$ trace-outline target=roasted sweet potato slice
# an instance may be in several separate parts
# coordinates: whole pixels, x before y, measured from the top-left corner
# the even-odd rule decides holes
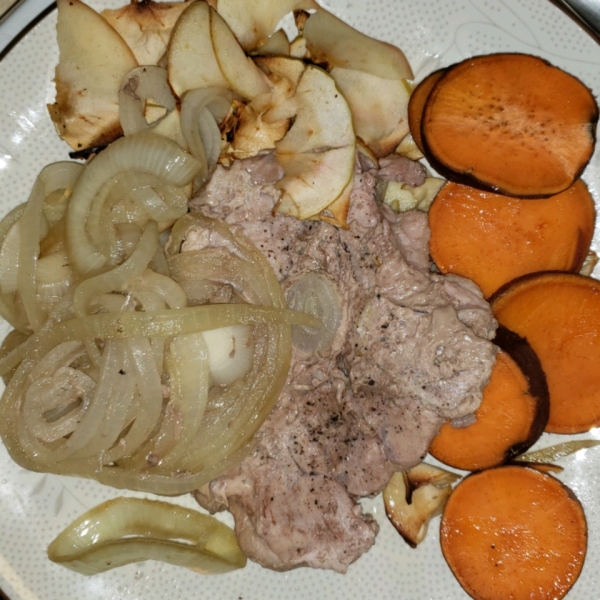
[[[443,554],[453,573],[467,593],[476,600],[495,600],[558,599],[563,598],[576,581],[582,569],[587,549],[587,526],[582,506],[570,490],[554,477],[527,467],[517,466],[504,466],[472,474],[459,483],[448,500],[442,517],[440,535]]]
[[[447,69],[439,69],[430,74],[418,84],[411,94],[408,106],[408,121],[411,134],[415,143],[421,152],[423,152],[423,146],[421,136],[421,124],[424,107],[431,91],[435,85],[445,73]]]
[[[458,274],[474,280],[487,298],[504,284],[522,275],[539,271],[556,270],[578,272],[584,263],[594,233],[595,211],[593,198],[582,180],[578,180],[565,191],[546,199],[523,200],[480,190],[452,182],[447,182],[437,195],[429,211],[429,223],[431,228],[430,251],[433,260],[441,272]]]
[[[600,424],[600,305],[600,282],[592,278],[570,273],[549,272],[527,275],[508,284],[496,292],[490,300],[494,314],[502,325],[526,338],[539,358],[547,379],[550,399],[550,417],[545,431],[567,434],[583,432]]]
[[[569,188],[580,174],[592,155],[595,142],[595,128],[598,118],[598,107],[590,90],[576,78],[540,58],[523,54],[492,54],[468,59],[450,68],[433,88],[425,104],[421,129],[425,154],[435,168],[449,179],[517,197],[547,197]]]
[[[475,414],[476,422],[464,428],[455,428],[447,422],[434,439],[429,450],[432,455],[443,463],[459,469],[475,471],[499,465],[527,450],[541,435],[548,420],[549,410],[549,398],[545,377],[537,357],[525,339],[501,327],[494,342],[502,349],[497,356],[489,384],[484,388],[482,402]]]

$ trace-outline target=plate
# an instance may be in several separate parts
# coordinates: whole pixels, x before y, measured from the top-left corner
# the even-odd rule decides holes
[[[0,585],[12,600],[60,600],[82,598],[89,600],[170,600],[199,597],[244,600],[338,598],[357,600],[369,597],[414,600],[463,600],[467,597],[446,566],[439,547],[438,520],[433,522],[426,540],[416,549],[409,548],[387,521],[380,498],[363,501],[366,510],[372,513],[382,527],[374,548],[350,567],[346,575],[306,569],[276,574],[251,563],[243,570],[221,576],[207,577],[156,562],[139,563],[87,579],[47,561],[46,546],[71,520],[98,503],[121,493],[94,482],[29,472],[15,465],[0,446]],[[395,44],[405,51],[419,80],[433,70],[471,55],[501,51],[525,52],[541,56],[580,78],[594,91],[600,94],[600,47],[563,12],[547,0],[383,0],[331,0],[325,5],[358,29]],[[43,165],[67,157],[68,149],[55,134],[45,107],[54,97],[52,78],[58,54],[55,39],[55,13],[51,13],[26,34],[0,62],[0,216],[27,198],[34,179]],[[600,449],[583,450],[560,462],[566,468],[559,477],[573,489],[583,504],[589,523],[589,549],[582,575],[568,596],[569,600],[597,597],[600,575],[596,567],[600,558]],[[600,199],[600,159],[597,153],[584,174],[598,206]],[[96,9],[117,5],[113,0],[89,0]],[[543,447],[566,439],[547,435],[536,446]],[[198,507],[189,496],[175,500],[188,507]],[[600,439],[600,429],[579,437]],[[592,247],[598,251],[600,238],[597,231]],[[4,325],[0,332],[2,337],[9,329]],[[222,519],[232,525],[227,514]]]

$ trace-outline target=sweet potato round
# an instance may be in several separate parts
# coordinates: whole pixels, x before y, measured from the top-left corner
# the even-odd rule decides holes
[[[475,413],[477,421],[466,428],[454,428],[450,423],[446,423],[432,442],[429,451],[435,458],[452,467],[464,470],[475,471],[497,466],[524,452],[537,441],[543,432],[549,417],[549,396],[544,374],[537,357],[525,339],[500,326],[495,342],[501,348],[492,371],[490,382],[483,390],[482,403]]]
[[[550,416],[545,431],[565,434],[580,433],[600,425],[600,320],[600,281],[572,273],[549,272],[527,275],[508,284],[496,292],[490,299],[493,312],[502,325],[526,338],[537,355],[547,378],[550,400]]]
[[[416,145],[423,154],[424,151],[421,136],[421,126],[424,107],[431,91],[435,85],[445,73],[447,69],[439,69],[429,74],[424,80],[419,83],[410,96],[408,107],[408,121],[411,134]]]
[[[564,192],[545,199],[525,200],[479,190],[472,187],[450,182],[446,183],[437,195],[429,211],[429,222],[431,230],[430,251],[433,260],[441,272],[458,274],[474,280],[487,298],[508,281],[529,273],[552,270],[579,271],[587,255],[594,231],[595,221],[595,208],[593,199],[582,179],[577,181]]]
[[[587,551],[587,526],[582,506],[570,490],[554,477],[526,467],[518,466],[504,466],[472,474],[457,485],[446,504],[441,521],[440,538],[443,554],[455,576],[467,593],[477,600],[532,600],[562,599],[579,577]]]
[[[468,59],[450,68],[432,89],[425,105],[421,129],[425,154],[435,168],[449,179],[512,196],[533,198],[550,196],[566,189],[576,180],[591,157],[595,142],[595,126],[598,120],[598,107],[590,90],[575,77],[537,57],[523,54],[492,54]]]

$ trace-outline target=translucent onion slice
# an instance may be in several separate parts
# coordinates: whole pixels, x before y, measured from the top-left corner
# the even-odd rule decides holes
[[[302,325],[312,327],[318,327],[320,322],[312,316],[291,310],[266,306],[257,306],[245,304],[215,304],[181,309],[147,312],[127,312],[119,315],[109,314],[96,314],[62,321],[31,337],[24,343],[0,361],[0,376],[2,376],[29,355],[34,356],[46,353],[53,347],[63,342],[75,340],[150,337],[169,337],[184,333],[195,333],[232,325]]]
[[[161,338],[188,332],[198,332],[234,324],[256,325],[260,324],[279,325],[301,325],[316,327],[320,322],[308,315],[288,310],[242,304],[191,307],[186,309],[125,313],[120,315],[98,314],[80,318],[70,318],[57,324],[51,321],[38,335],[29,337],[26,343],[17,348],[0,362],[0,375],[15,367],[26,356],[37,356],[59,343],[72,340],[83,340],[87,338],[132,338],[155,335]]]
[[[186,567],[205,574],[218,574],[245,567],[246,557],[240,548],[233,531],[213,517],[172,504],[144,499],[118,498],[95,507],[71,523],[48,547],[48,557],[54,562],[85,575],[93,575],[119,566],[151,559]]]
[[[143,233],[137,246],[131,256],[120,265],[104,273],[84,280],[76,288],[73,299],[74,310],[77,316],[81,317],[86,314],[92,298],[106,292],[125,291],[129,284],[143,273],[152,259],[158,247],[158,232],[156,222],[150,221]]]
[[[176,108],[176,101],[167,82],[167,70],[157,66],[149,65],[135,68],[124,77],[119,93],[119,115],[123,131],[125,136],[155,128],[166,116]],[[146,116],[146,110],[149,103],[165,109],[165,115],[149,123]]]
[[[292,343],[300,350],[308,353],[317,351],[321,353],[327,353],[331,345],[342,319],[342,300],[336,286],[322,273],[311,272],[302,276],[287,290],[286,297],[289,307],[316,317],[323,324],[315,328],[300,326],[295,326],[293,330]]]
[[[5,285],[7,285],[12,289],[16,289],[17,283],[16,269],[18,265],[18,246],[16,241],[7,244],[6,239],[9,233],[21,217],[25,209],[25,203],[16,207],[5,216],[0,223],[0,289],[4,292],[0,296],[0,315],[16,329],[24,331],[28,327],[17,317],[14,305],[14,298],[10,296],[10,292],[3,291]]]
[[[173,141],[150,132],[142,132],[116,140],[90,162],[74,187],[67,211],[67,246],[71,262],[79,273],[87,273],[100,269],[108,259],[91,242],[86,231],[86,224],[93,201],[107,181],[123,172],[136,171],[154,175],[176,187],[183,187],[191,181],[200,170],[200,163]]]
[[[31,330],[38,331],[45,320],[46,316],[39,305],[36,298],[37,286],[37,262],[40,252],[40,242],[47,232],[48,224],[43,211],[46,198],[56,192],[72,188],[81,172],[81,166],[71,162],[59,162],[47,166],[40,172],[21,216],[18,221],[18,226],[20,230],[16,273],[17,283],[17,290]]]
[[[195,443],[208,402],[209,376],[209,369],[208,348],[201,333],[177,335],[170,344],[166,362],[167,373],[170,381],[170,399],[169,403],[170,411],[176,412],[179,423],[176,443],[173,447],[165,456],[161,457],[161,467],[165,469],[179,467],[178,462],[183,454],[187,452],[190,444]]]
[[[515,461],[530,463],[547,463],[549,464],[566,457],[583,449],[591,448],[600,445],[600,440],[582,439],[584,440],[575,440],[558,444],[534,451],[530,451],[515,458]]]
[[[195,185],[198,189],[207,180],[208,175],[216,164],[221,150],[221,134],[218,126],[228,114],[233,97],[233,92],[224,88],[212,87],[189,90],[183,97],[181,108],[181,129],[188,146],[190,153],[200,161],[203,167],[196,178]]]
[[[17,221],[10,228],[4,238],[0,252],[0,287],[3,294],[12,294],[18,290],[18,277],[19,257],[21,230]]]

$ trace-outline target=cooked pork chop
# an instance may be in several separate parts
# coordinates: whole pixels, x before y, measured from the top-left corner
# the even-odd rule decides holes
[[[228,170],[219,167],[205,191],[193,201],[193,208],[211,217],[222,219],[249,238],[269,258],[285,292],[310,273],[324,277],[337,291],[342,312],[333,341],[322,351],[306,353],[295,347],[287,384],[273,411],[256,435],[256,451],[238,466],[197,492],[199,502],[212,511],[230,509],[235,519],[235,530],[241,545],[250,558],[277,571],[306,566],[343,571],[373,544],[379,527],[370,516],[363,514],[356,498],[379,493],[394,471],[410,468],[422,460],[434,435],[446,420],[464,417],[477,408],[495,358],[494,336],[496,323],[478,288],[465,279],[434,274],[429,271],[427,219],[422,213],[394,214],[377,204],[373,195],[378,172],[356,170],[347,231],[322,222],[302,221],[283,215],[272,216],[278,193],[273,185],[280,175],[271,157],[237,162]],[[402,171],[418,179],[419,169],[387,162],[382,176],[391,177]],[[218,242],[191,230],[181,250]]]

